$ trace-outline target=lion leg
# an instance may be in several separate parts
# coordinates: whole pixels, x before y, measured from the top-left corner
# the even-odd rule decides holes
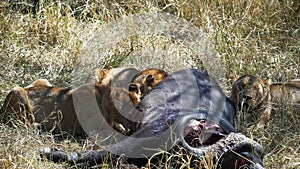
[[[270,119],[271,111],[271,107],[269,105],[265,105],[268,107],[262,112],[259,123],[259,126],[263,126],[268,125]]]
[[[271,107],[269,105],[265,105],[267,106],[263,111],[259,113],[261,115],[259,119],[260,119],[258,123],[256,124],[254,124],[249,127],[248,127],[247,131],[250,132],[254,131],[254,129],[258,127],[258,128],[265,127],[267,125],[268,125],[270,119],[271,111]]]

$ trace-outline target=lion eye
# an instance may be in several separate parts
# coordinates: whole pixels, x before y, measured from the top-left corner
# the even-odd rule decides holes
[[[258,91],[261,89],[259,85],[255,85],[254,88],[257,92]]]
[[[245,84],[239,84],[238,86],[239,90],[241,90],[245,88]]]

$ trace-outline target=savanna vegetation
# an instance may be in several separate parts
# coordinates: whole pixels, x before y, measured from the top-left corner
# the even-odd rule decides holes
[[[162,68],[170,72],[184,68],[197,68],[207,70],[211,75],[216,77],[225,93],[229,96],[231,82],[228,76],[232,73],[238,75],[250,74],[264,78],[269,78],[274,82],[280,82],[300,78],[300,0],[294,0],[196,0],[156,0],[152,1],[142,0],[135,0],[121,1],[113,0],[65,1],[35,0],[13,1],[5,0],[0,2],[0,61],[0,103],[2,104],[8,92],[16,85],[26,86],[38,78],[47,78],[54,86],[69,87],[75,87],[82,83],[93,68],[102,68],[128,66],[140,69],[154,67]],[[58,142],[51,133],[44,133],[17,122],[18,127],[13,127],[1,122],[0,127],[0,168],[64,168],[66,164],[57,164],[39,160],[39,150],[46,146],[59,147],[69,151],[80,151],[98,148],[91,140],[78,141],[71,138]],[[300,168],[300,110],[293,111],[283,103],[282,108],[274,111],[270,123],[264,130],[260,129],[255,130],[249,136],[264,146],[265,152],[264,164],[266,168]],[[182,34],[176,28],[185,28]],[[160,19],[166,23],[161,24]]]

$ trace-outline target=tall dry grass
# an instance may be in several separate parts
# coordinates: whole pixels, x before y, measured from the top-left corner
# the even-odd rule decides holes
[[[248,74],[272,79],[274,82],[300,78],[300,27],[300,2],[296,0],[269,0],[265,1],[257,0],[242,1],[236,0],[217,0],[213,1],[207,0],[161,0],[149,1],[141,0],[119,1],[113,0],[91,1],[81,1],[77,2],[42,0],[37,4],[30,0],[23,1],[0,1],[0,40],[0,61],[0,102],[3,103],[5,97],[11,88],[17,85],[24,86],[38,78],[46,78],[55,85],[65,87],[73,85],[74,76],[77,72],[77,63],[85,44],[104,26],[127,15],[148,12],[154,15],[158,12],[165,13],[170,13],[177,17],[181,18],[203,30],[221,60],[225,75],[232,73],[239,75]],[[112,45],[107,55],[97,63],[99,67],[119,66],[125,60],[135,56],[140,56],[142,51],[146,50],[167,58],[163,61],[155,62],[153,55],[144,53],[143,67],[154,65],[171,71],[183,67],[206,68],[202,61],[192,56],[193,52],[189,53],[189,47],[167,36],[159,35],[140,35],[125,38],[120,42]],[[263,145],[266,151],[264,165],[268,168],[300,168],[299,148],[300,136],[299,110],[293,111],[283,104],[282,109],[274,111],[272,120],[266,129],[255,131],[252,137]],[[42,162],[37,158],[38,150],[44,146],[56,146],[74,150],[84,150],[93,147],[86,145],[82,146],[76,143],[63,142],[57,143],[50,134],[40,134],[25,127],[11,128],[1,123],[0,136],[0,167],[5,168],[60,168],[64,166],[46,162]],[[228,95],[230,91],[230,80],[224,79],[222,87]],[[174,58],[179,58],[178,65],[168,65],[168,61]]]

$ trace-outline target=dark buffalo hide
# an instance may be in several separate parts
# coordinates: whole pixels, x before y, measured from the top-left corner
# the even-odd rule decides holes
[[[193,155],[196,158],[201,158],[210,152],[214,152],[215,160],[221,168],[226,168],[237,167],[248,165],[250,166],[261,167],[262,161],[262,147],[254,141],[236,133],[234,125],[234,118],[236,113],[234,105],[230,101],[224,94],[218,85],[207,73],[194,69],[188,69],[176,72],[166,78],[150,92],[130,114],[136,114],[136,117],[142,117],[144,118],[131,119],[133,123],[130,130],[135,132],[128,136],[120,135],[113,138],[118,139],[105,146],[104,150],[98,150],[88,151],[80,154],[74,153],[69,157],[64,151],[51,151],[48,149],[44,154],[50,159],[54,161],[68,161],[70,164],[91,165],[101,164],[103,159],[108,155],[113,158],[118,157],[122,154],[125,154],[127,161],[138,166],[143,166],[148,162],[147,158],[162,150],[175,152],[183,146],[185,153]],[[199,137],[203,139],[194,143],[189,142]],[[249,160],[240,160],[242,156]]]

